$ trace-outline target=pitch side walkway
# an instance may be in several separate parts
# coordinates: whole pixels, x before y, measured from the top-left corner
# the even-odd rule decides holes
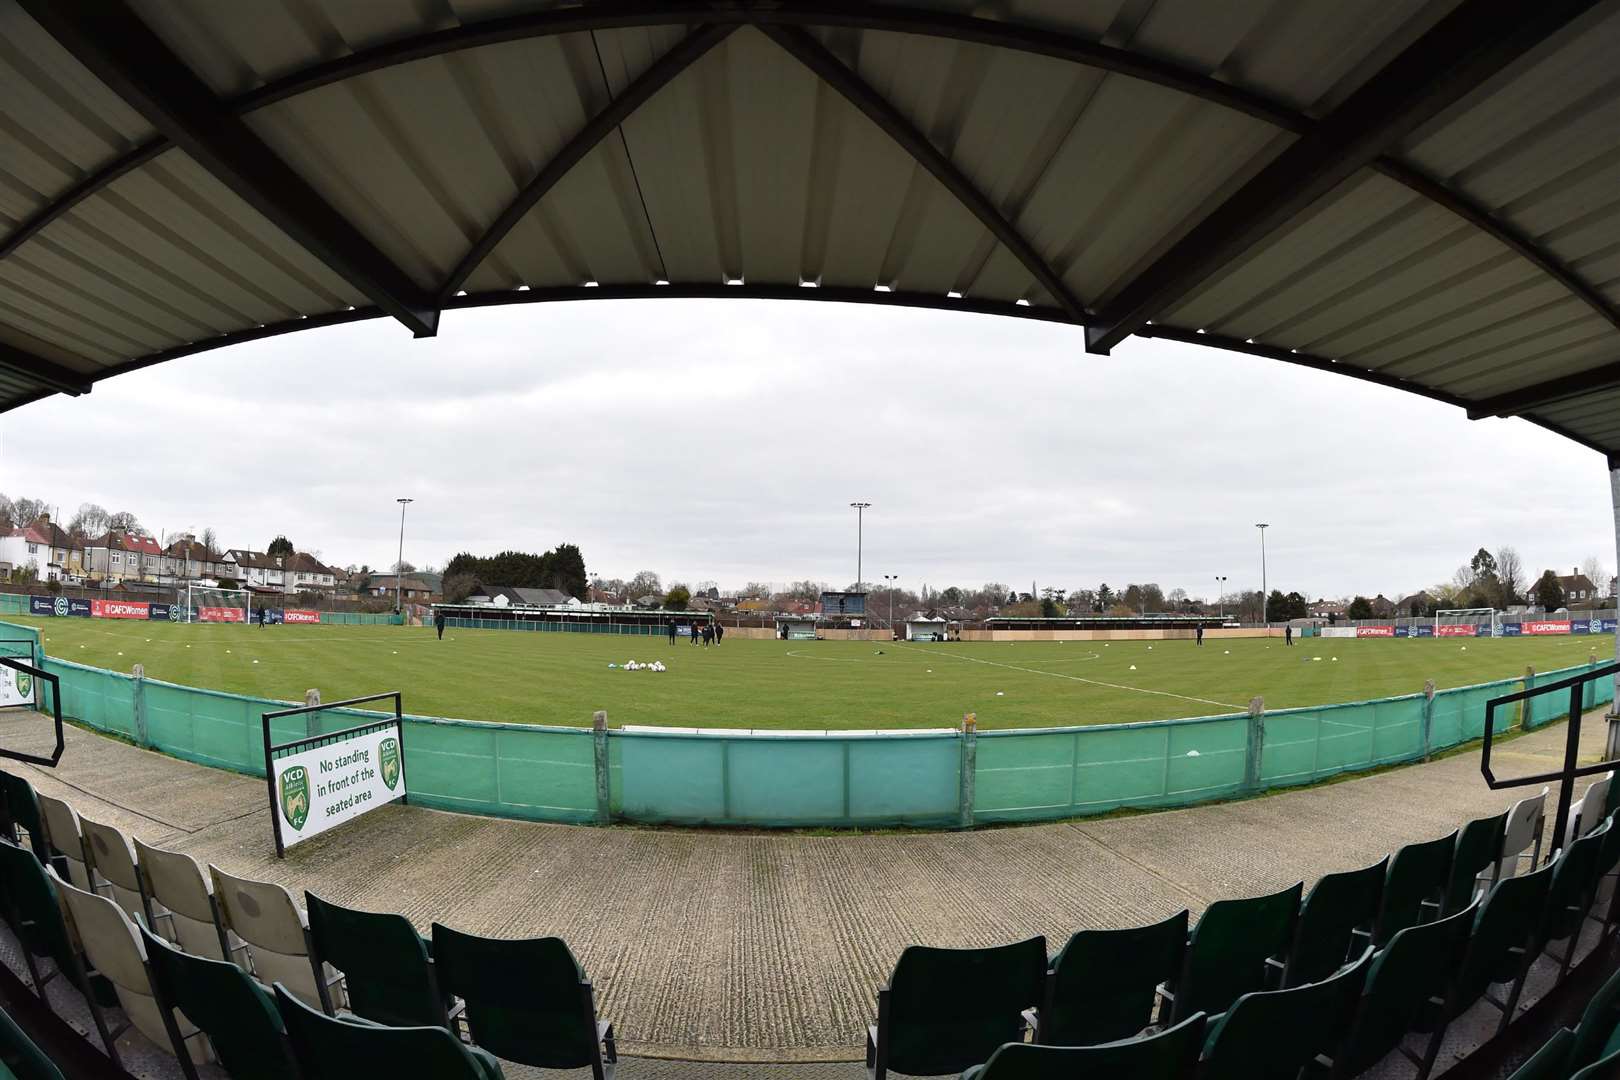
[[[844,1062],[857,1058],[879,987],[905,944],[984,945],[1042,933],[1055,949],[1075,928],[1144,922],[1221,898],[1257,894],[1371,862],[1402,844],[1443,834],[1470,818],[1502,810],[1526,790],[1488,791],[1479,775],[1477,749],[1426,765],[1241,802],[1100,820],[955,833],[825,835],[553,826],[390,806],[275,858],[264,782],[178,761],[72,728],[58,769],[18,766],[41,791],[68,799],[83,813],[235,873],[309,889],[342,904],[404,913],[425,931],[433,920],[491,936],[561,935],[572,945],[598,988],[600,1014],[615,1021],[623,1051],[633,1055],[730,1062]],[[1561,757],[1564,727],[1556,725],[1501,746],[1499,775],[1545,771]],[[0,722],[4,746],[43,750],[45,725],[16,715]],[[1593,713],[1582,756],[1596,761],[1604,726]],[[840,1067],[802,1075],[846,1075]]]

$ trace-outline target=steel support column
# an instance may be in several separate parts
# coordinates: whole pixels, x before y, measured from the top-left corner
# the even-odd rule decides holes
[[[1620,599],[1620,457],[1611,457],[1609,461],[1611,489],[1611,501],[1615,524],[1616,553],[1617,557],[1616,576],[1611,585],[1611,594]],[[1612,759],[1620,756],[1620,671],[1615,676],[1614,694],[1608,716],[1607,748],[1606,757]],[[1615,659],[1620,663],[1620,628],[1615,634]]]

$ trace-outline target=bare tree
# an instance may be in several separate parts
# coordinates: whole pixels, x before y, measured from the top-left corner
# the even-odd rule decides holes
[[[1496,552],[1497,573],[1500,590],[1498,606],[1503,607],[1522,602],[1528,583],[1521,558],[1516,549],[1510,546],[1503,546]]]
[[[43,500],[19,496],[11,501],[11,515],[17,527],[25,527],[31,524],[48,511],[48,506]]]
[[[1582,572],[1592,583],[1594,587],[1594,596],[1599,597],[1607,596],[1612,577],[1605,569],[1596,556],[1590,556],[1582,563]]]
[[[13,514],[13,505],[10,499],[0,493],[0,528],[11,528],[16,526]]]
[[[212,527],[208,527],[203,530],[200,541],[208,556],[213,557],[218,553],[217,542],[217,537],[215,531]]]
[[[664,591],[659,574],[649,570],[638,571],[629,584],[629,598],[633,601],[648,595],[663,595]]]
[[[120,511],[110,515],[106,527],[124,532],[138,533],[142,531],[142,527],[136,515],[128,511]]]

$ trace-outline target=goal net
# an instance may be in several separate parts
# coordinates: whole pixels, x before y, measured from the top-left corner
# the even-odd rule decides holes
[[[1446,609],[1437,611],[1435,617],[1434,636],[1500,636],[1498,612],[1493,608],[1466,608],[1462,609]]]
[[[186,622],[223,622],[246,623],[252,620],[251,594],[247,590],[187,585]]]

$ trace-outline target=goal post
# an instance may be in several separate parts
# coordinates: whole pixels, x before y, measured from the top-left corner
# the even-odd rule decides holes
[[[1480,608],[1441,609],[1436,611],[1434,618],[1434,636],[1480,636],[1477,628],[1483,626],[1488,627],[1487,636],[1496,637],[1500,636],[1499,614],[1495,608]]]
[[[211,587],[187,584],[185,622],[218,622],[247,623],[252,621],[251,593],[247,589]]]

